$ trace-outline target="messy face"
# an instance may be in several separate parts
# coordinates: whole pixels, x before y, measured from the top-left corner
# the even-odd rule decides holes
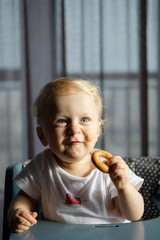
[[[70,162],[82,159],[90,153],[94,146],[97,140],[99,133],[99,120],[98,107],[93,100],[88,94],[80,92],[81,93],[69,95],[56,96],[54,100],[53,110],[53,114],[52,129],[48,132],[45,133],[45,138],[50,147],[52,151],[57,157],[61,161]]]

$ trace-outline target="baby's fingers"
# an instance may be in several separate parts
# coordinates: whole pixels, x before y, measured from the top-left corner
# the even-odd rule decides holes
[[[32,225],[24,220],[23,222],[23,219],[21,223],[17,223],[14,228],[14,232],[18,233],[28,230]]]
[[[116,165],[122,164],[120,165],[122,166],[126,165],[125,161],[119,156],[115,156],[111,158],[109,162],[109,166]]]
[[[22,232],[26,230],[31,226],[32,226],[31,223],[30,223],[25,219],[22,217],[13,217],[11,222],[10,225],[10,226],[13,231],[19,233],[17,232]]]
[[[117,189],[121,189],[125,187],[129,182],[129,168],[128,166],[122,158],[118,156],[114,156],[110,161],[109,165],[110,169],[109,173],[112,180]]]
[[[32,225],[37,223],[37,220],[35,218],[37,217],[37,213],[35,212],[31,213],[33,212],[29,212],[23,211],[21,213],[21,217],[26,221],[24,222],[22,221],[21,223],[23,224],[21,225],[30,223]]]
[[[34,224],[38,223],[36,222],[38,221],[34,218],[37,216],[37,213],[31,213],[25,210],[21,209],[16,209],[14,212],[13,216],[11,217],[10,224],[11,229],[15,232],[22,232],[26,230]]]
[[[36,218],[38,214],[36,213],[38,212],[30,212],[30,215],[34,218]]]
[[[112,158],[109,163],[110,170],[110,174],[112,171],[112,173],[120,170],[126,170],[128,172],[129,169],[128,166],[122,158],[118,156],[116,156]]]

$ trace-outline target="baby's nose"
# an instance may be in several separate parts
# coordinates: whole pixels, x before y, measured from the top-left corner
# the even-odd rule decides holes
[[[70,135],[74,135],[78,133],[80,133],[80,127],[78,123],[74,122],[73,122],[69,124],[68,129],[68,134]]]

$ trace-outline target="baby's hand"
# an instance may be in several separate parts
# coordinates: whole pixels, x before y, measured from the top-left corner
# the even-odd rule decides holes
[[[129,182],[129,168],[128,166],[123,159],[119,156],[115,156],[110,160],[109,167],[110,167],[109,174],[112,181],[118,190],[119,189],[124,189],[127,185]]]
[[[11,216],[9,220],[9,224],[11,229],[12,229],[13,232],[15,232],[19,233],[29,229],[32,226],[37,223],[37,220],[35,218],[37,217],[37,213],[35,212],[30,212],[25,209],[19,208],[15,210],[14,211]]]

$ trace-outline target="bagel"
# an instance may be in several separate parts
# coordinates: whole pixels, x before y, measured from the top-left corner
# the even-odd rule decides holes
[[[109,165],[110,160],[113,156],[112,154],[106,151],[100,150],[95,150],[97,151],[93,152],[92,157],[92,161],[95,166],[101,171],[105,173],[108,173],[109,172],[109,168],[108,163]],[[108,161],[101,161],[100,157],[102,157],[106,159]]]

